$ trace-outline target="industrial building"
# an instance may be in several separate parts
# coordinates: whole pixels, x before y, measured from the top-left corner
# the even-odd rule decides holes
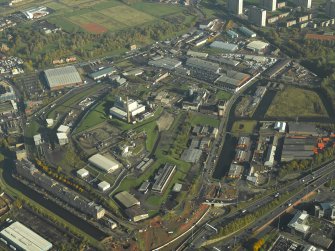
[[[69,140],[66,133],[57,133],[56,135],[60,146],[61,146],[65,145],[69,143]]]
[[[87,177],[89,175],[89,171],[83,168],[82,168],[78,170],[77,171],[76,173],[78,177],[83,178]]]
[[[227,5],[227,7],[228,11],[236,15],[241,15],[243,12],[243,0],[228,0]]]
[[[160,58],[162,59],[152,60],[147,63],[151,66],[157,67],[159,68],[163,68],[168,70],[172,70],[178,67],[179,66],[181,66],[182,62],[178,60],[170,58]]]
[[[223,74],[218,78],[214,81],[215,86],[216,86],[221,89],[225,90],[229,92],[236,92],[246,81],[250,79],[250,75],[232,70],[229,70],[225,73],[227,74]]]
[[[202,150],[198,149],[190,148],[184,150],[181,156],[181,160],[185,161],[186,162],[193,163],[197,163],[200,159],[202,154]],[[199,144],[199,141],[198,142]]]
[[[198,111],[200,106],[206,101],[208,94],[206,90],[200,90],[194,91],[191,89],[188,93],[188,95],[183,99],[182,104],[182,108],[185,110],[189,110]]]
[[[188,50],[186,55],[192,57],[202,58],[206,59],[208,57],[208,53],[199,52],[190,50]]]
[[[253,24],[260,27],[265,27],[266,25],[266,10],[258,8],[259,7],[253,6],[249,8],[248,21]]]
[[[99,190],[103,192],[107,191],[110,187],[110,184],[108,182],[104,181],[101,182],[97,185]]]
[[[49,14],[49,12],[46,7],[42,6],[38,7],[34,7],[23,11],[22,12],[26,17],[28,19],[35,19],[40,18]]]
[[[136,222],[138,222],[145,219],[149,218],[149,214],[143,210],[140,206],[136,205],[126,209],[125,212],[127,214],[131,221]]]
[[[83,84],[83,82],[78,71],[77,70],[74,66],[65,66],[67,67],[62,67],[58,68],[50,69],[44,71],[46,80],[49,88],[52,90],[55,90],[60,89],[66,87],[77,86]]]
[[[237,179],[241,178],[242,174],[244,170],[244,167],[241,165],[237,165],[239,164],[232,163],[230,166],[229,171],[227,175],[229,178],[233,178]]]
[[[148,192],[149,188],[149,187],[151,183],[147,181],[145,181],[145,183],[144,181],[138,189],[138,191],[144,193],[144,194]]]
[[[335,18],[335,0],[328,0],[326,4],[325,12],[327,16],[331,18]]]
[[[243,26],[242,25],[239,29],[240,32],[244,34],[244,35],[248,37],[253,38],[257,36],[256,33],[247,28]]]
[[[3,242],[14,247],[19,250],[28,251],[47,251],[53,248],[53,244],[48,241],[22,224],[20,222],[16,221],[9,226],[5,228],[0,232],[1,240]]]
[[[122,191],[115,195],[115,197],[124,208],[129,208],[134,206],[137,205],[139,206],[140,205],[140,201],[139,201],[132,195],[126,191]]]
[[[214,73],[219,73],[220,69],[220,68],[219,64],[211,62],[196,58],[188,58],[186,62],[186,66],[200,71],[204,71]]]
[[[8,83],[4,81],[0,81],[0,102],[10,101],[11,100],[15,100],[16,98],[16,96],[13,88]]]
[[[101,170],[107,173],[111,173],[115,171],[119,168],[119,164],[117,161],[113,160],[110,159],[100,154],[95,154],[88,159],[89,163],[90,163]]]
[[[240,64],[240,62],[236,60],[226,58],[219,56],[209,56],[209,59],[212,61],[216,62],[220,64],[224,64],[230,66],[236,66]]]
[[[210,44],[211,49],[212,48],[224,50],[230,52],[234,52],[238,50],[238,45],[230,43],[228,43],[220,41],[214,41],[214,42]]]
[[[310,228],[311,227],[307,225],[309,216],[306,211],[298,211],[289,223],[288,226],[291,230],[291,233],[294,234],[304,237],[309,233]]]
[[[291,135],[310,136],[318,136],[319,134],[314,124],[310,124],[294,122],[290,122],[288,123],[289,133]]]
[[[287,137],[285,138],[281,157],[281,161],[301,160],[306,159],[312,159],[312,158],[314,154],[313,150],[316,144],[316,138],[310,137],[305,137],[299,136],[297,137]]]
[[[247,44],[246,48],[255,52],[259,53],[265,50],[269,45],[268,43],[262,41],[256,40],[254,41],[253,41],[248,44]]]
[[[93,80],[97,80],[108,77],[109,76],[116,72],[116,68],[115,70],[113,67],[108,67],[101,69],[90,74],[89,73],[89,77],[93,79]]]
[[[270,11],[275,11],[277,7],[277,0],[261,0],[261,6],[262,8],[267,10]]]
[[[141,104],[137,101],[130,99],[123,100],[121,97],[117,97],[113,107],[111,108],[110,109],[110,113],[111,115],[123,120],[127,121],[129,123],[133,120],[135,116],[139,115],[145,112],[146,108],[145,106]]]
[[[227,33],[232,39],[238,38],[238,36],[239,38],[238,33],[236,33],[236,32],[232,30],[228,30]]]
[[[17,174],[28,180],[41,187],[52,195],[61,200],[65,202],[72,207],[97,219],[99,219],[103,217],[105,213],[105,209],[100,205],[97,204],[93,201],[91,201],[72,190],[43,173],[42,173],[29,161],[27,160],[15,161]]]
[[[176,170],[176,166],[171,164],[166,163],[163,167],[159,169],[157,174],[155,177],[155,182],[153,185],[152,190],[156,192],[162,193],[167,186],[174,173]]]

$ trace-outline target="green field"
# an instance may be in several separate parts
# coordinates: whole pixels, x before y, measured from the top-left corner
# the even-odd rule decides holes
[[[65,31],[72,32],[77,30],[86,31],[93,33],[99,33],[107,31],[116,31],[125,29],[131,27],[140,26],[147,23],[151,23],[164,16],[174,15],[182,12],[185,8],[178,6],[174,6],[157,3],[150,3],[138,2],[131,5],[127,5],[118,0],[105,0],[89,1],[85,0],[71,1],[62,1],[57,1],[59,2],[48,1],[45,5],[55,10],[48,18],[49,21],[63,28]]]
[[[277,93],[273,101],[266,114],[266,117],[293,117],[291,118],[300,117],[326,117],[328,116],[325,108],[319,96],[315,92],[298,88],[292,87],[288,87],[283,90]]]
[[[242,121],[237,121],[233,124],[231,132],[235,134],[241,133],[246,134],[252,134],[257,124],[257,121],[249,120],[251,121],[245,120],[240,120]]]
[[[218,127],[219,127],[220,121],[220,120],[214,117],[212,117],[200,114],[191,114],[190,117],[190,122],[192,126],[199,125]]]
[[[231,99],[229,98],[233,95],[231,93],[224,91],[221,90],[216,93],[216,98],[220,100],[226,100]]]

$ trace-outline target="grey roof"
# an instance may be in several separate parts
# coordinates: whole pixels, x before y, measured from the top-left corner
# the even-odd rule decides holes
[[[220,41],[214,41],[210,46],[210,47],[224,50],[231,51],[236,51],[238,49],[238,45],[230,43],[228,43]]]
[[[152,60],[148,62],[149,65],[161,68],[165,68],[166,69],[171,70],[181,65],[181,61],[175,59],[169,58],[163,58],[156,60]]]
[[[125,208],[129,208],[135,205],[140,205],[140,203],[134,196],[130,194],[126,191],[123,191],[115,195],[115,197]]]
[[[16,246],[23,250],[36,251],[46,251],[51,249],[53,245],[48,241],[43,238],[25,226],[19,222],[14,222],[9,226],[4,229],[0,232],[1,236],[15,244],[15,246]]]
[[[97,71],[90,74],[90,77],[94,79],[95,78],[103,77],[104,76],[109,75],[116,71],[113,67],[108,67]]]
[[[219,70],[220,69],[219,64],[196,58],[188,58],[186,64],[188,67],[195,68],[206,71],[211,72],[217,73]]]
[[[57,68],[45,70],[45,74],[49,87],[52,88],[62,86],[71,85],[75,84],[82,83],[82,80],[77,70],[74,66],[67,66],[65,67]]]
[[[243,26],[242,25],[239,29],[240,31],[246,35],[251,36],[256,36],[256,33],[247,28]]]
[[[182,154],[181,159],[186,162],[194,163],[198,162],[201,156],[202,152],[202,150],[189,148],[189,149],[184,150],[184,152]]]

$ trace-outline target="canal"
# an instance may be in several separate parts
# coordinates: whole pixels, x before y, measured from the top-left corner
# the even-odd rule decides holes
[[[12,169],[7,164],[5,169],[4,167],[2,173],[4,181],[10,186],[19,191],[23,194],[28,197],[32,200],[41,205],[63,219],[92,237],[97,240],[101,240],[107,236],[106,234],[97,228],[75,215],[70,212],[54,202],[45,198],[40,194],[12,177]]]

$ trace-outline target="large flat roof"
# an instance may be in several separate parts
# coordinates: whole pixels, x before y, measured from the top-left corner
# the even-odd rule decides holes
[[[132,195],[126,191],[123,191],[115,195],[115,197],[125,208],[129,208],[135,205],[140,205],[140,202]]]
[[[82,80],[77,70],[74,66],[65,66],[67,67],[63,67],[45,70],[45,74],[48,84],[50,88],[53,88],[61,86],[72,85],[80,83],[82,83]]]
[[[3,237],[12,242],[18,247],[24,250],[31,251],[46,251],[51,249],[53,245],[48,241],[43,238],[25,226],[19,222],[15,222],[9,226],[1,231],[0,233]]]
[[[89,162],[100,169],[106,172],[112,172],[116,170],[119,166],[119,163],[104,156],[100,154],[95,154],[88,159]]]

